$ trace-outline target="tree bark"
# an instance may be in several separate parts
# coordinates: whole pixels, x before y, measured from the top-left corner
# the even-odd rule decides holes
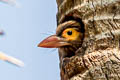
[[[85,34],[84,39],[82,45],[76,52],[76,54],[68,59],[67,57],[67,61],[64,64],[64,66],[62,70],[61,68],[61,73],[63,69],[64,71],[64,73],[62,77],[60,78],[63,80],[120,80],[120,0],[57,0],[58,7],[57,20],[58,25],[63,23],[63,22],[71,20],[72,18],[76,19],[79,18],[84,24]]]

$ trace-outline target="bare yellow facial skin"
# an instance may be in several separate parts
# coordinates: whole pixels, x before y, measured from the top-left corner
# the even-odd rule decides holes
[[[64,30],[62,34],[62,38],[63,37],[67,40],[69,41],[78,40],[80,39],[80,36],[82,36],[80,32],[79,32],[74,28],[68,28]]]

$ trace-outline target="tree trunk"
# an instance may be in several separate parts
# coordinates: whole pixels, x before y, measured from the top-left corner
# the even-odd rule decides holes
[[[68,59],[67,58],[68,61],[64,63],[64,66],[62,70],[61,68],[61,72],[64,71],[63,76],[60,78],[63,80],[120,80],[120,0],[57,0],[58,7],[57,20],[58,25],[64,23],[62,22],[68,21],[74,18],[75,19],[79,18],[84,24],[85,34],[84,39],[82,45],[76,52],[76,54]]]

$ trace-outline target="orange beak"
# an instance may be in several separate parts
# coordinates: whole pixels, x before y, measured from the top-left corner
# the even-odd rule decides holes
[[[65,41],[65,40],[61,38],[56,36],[57,35],[53,35],[48,37],[38,44],[38,47],[51,48],[58,48],[63,46],[70,45],[70,44]]]

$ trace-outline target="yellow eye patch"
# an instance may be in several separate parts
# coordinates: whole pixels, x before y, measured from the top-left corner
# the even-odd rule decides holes
[[[74,40],[78,40],[80,36],[80,32],[79,32],[74,28],[68,28],[64,30],[62,34],[62,37],[67,38],[65,39],[71,41]]]

